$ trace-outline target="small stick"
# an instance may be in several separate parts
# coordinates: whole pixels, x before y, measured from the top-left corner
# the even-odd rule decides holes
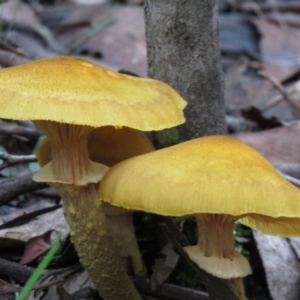
[[[269,75],[266,72],[262,71],[261,71],[257,73],[266,79],[271,83],[274,88],[278,90],[278,91],[282,96],[285,101],[300,114],[300,105],[291,100],[289,96],[282,85],[281,86],[280,82],[273,77]]]
[[[36,156],[34,155],[14,155],[1,152],[0,153],[0,159],[4,161],[0,164],[0,171],[8,167],[10,167],[21,163],[25,163],[36,162]]]
[[[29,267],[24,266],[18,263],[10,261],[0,257],[0,275],[8,276],[11,277],[16,280],[24,282],[27,281],[34,271],[34,269]]]
[[[133,280],[136,287],[140,293],[156,297],[159,299],[166,297],[171,300],[183,300],[187,299],[192,300],[208,300],[208,294],[205,292],[193,289],[175,285],[167,283],[162,284],[160,287],[154,290],[151,289],[149,280],[145,278],[137,278]]]
[[[0,62],[1,66],[6,67],[14,66],[22,64],[30,61],[30,60],[22,55],[8,51],[4,50],[0,50]],[[0,44],[1,46],[1,41]]]
[[[32,177],[33,175],[34,174],[30,173],[20,177],[9,179],[4,181],[0,183],[0,205],[6,204],[11,201],[15,199],[19,196],[24,194],[30,192],[48,187],[48,185],[44,183],[36,182],[32,181]]]

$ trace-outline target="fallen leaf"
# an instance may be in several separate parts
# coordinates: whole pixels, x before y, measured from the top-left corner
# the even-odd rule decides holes
[[[300,33],[299,29],[288,26],[283,26],[267,20],[259,19],[254,19],[253,22],[257,27],[262,35],[261,44],[261,50],[263,61],[263,67],[264,71],[281,82],[285,81],[297,74],[300,70],[299,57],[300,53],[299,34]]]
[[[263,264],[265,271],[270,293],[273,300],[292,300],[299,299],[300,295],[300,264],[299,260],[287,239],[281,237],[265,235],[259,232],[254,230],[254,236]]]
[[[268,130],[258,132],[246,133],[239,133],[231,135],[232,137],[236,138],[252,147],[256,150],[273,164],[286,163],[300,163],[300,157],[299,153],[300,145],[300,122],[296,122],[292,125],[288,126],[283,126]]]
[[[11,238],[16,239],[27,242],[32,237],[41,235],[46,232],[50,230],[57,230],[62,227],[63,231],[62,240],[66,240],[65,239],[69,232],[69,227],[66,222],[62,208],[60,208],[53,211],[45,214],[36,218],[30,222],[26,224],[12,228],[4,229],[0,230],[0,237]]]
[[[38,257],[46,252],[50,249],[51,245],[51,235],[54,231],[55,230],[50,230],[39,236],[34,237],[30,239],[26,242],[24,255],[23,256],[20,262],[20,264],[27,264],[38,258]]]
[[[291,107],[284,101],[277,102],[277,105],[273,105],[266,109],[268,105],[275,97],[280,96],[277,90],[272,86],[268,80],[262,78],[251,71],[251,75],[249,75],[249,60],[245,59],[239,59],[227,67],[225,75],[226,80],[225,91],[225,100],[227,108],[231,111],[239,111],[242,109],[247,109],[252,106],[258,108],[259,110],[263,110],[263,117],[268,118],[276,117],[281,121],[290,121],[295,120]]]

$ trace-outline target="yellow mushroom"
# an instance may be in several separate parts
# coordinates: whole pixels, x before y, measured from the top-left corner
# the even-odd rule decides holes
[[[34,180],[47,182],[57,187],[62,195],[65,214],[71,229],[71,237],[79,254],[81,261],[104,300],[140,300],[140,297],[134,288],[118,256],[107,226],[101,203],[96,201],[97,196],[95,185],[100,180],[108,167],[90,160],[87,145],[88,134],[96,127],[111,125],[117,127],[126,126],[141,130],[158,130],[184,123],[184,117],[182,111],[186,104],[176,91],[166,84],[156,80],[138,78],[117,73],[80,58],[72,57],[54,57],[0,70],[0,96],[0,118],[23,120],[31,119],[46,134],[51,143],[52,153],[52,161],[45,166],[34,176]]]
[[[116,164],[126,159],[139,155],[154,151],[155,149],[153,145],[146,135],[139,131],[126,127],[120,129],[116,129],[112,126],[104,126],[93,130],[88,136],[88,150],[90,159],[95,162],[111,167]],[[143,275],[145,271],[135,236],[135,229],[133,224],[131,211],[114,207],[106,203],[104,206],[104,212],[107,218],[109,227],[118,249],[124,261],[127,271],[133,271],[133,274],[138,276]],[[44,166],[51,161],[51,147],[50,140],[46,137],[38,147],[35,153],[40,166]]]
[[[300,190],[285,180],[264,157],[248,146],[232,138],[224,136],[211,136],[193,140],[127,160],[118,164],[109,170],[102,179],[98,193],[100,199],[117,206],[169,216],[194,215],[198,223],[198,241],[197,245],[184,248],[190,258],[206,271],[216,276],[227,280],[228,284],[241,299],[246,299],[240,278],[251,273],[251,269],[247,260],[240,254],[236,252],[233,233],[233,223],[239,219],[246,224],[269,234],[276,234],[286,236],[300,235]]]

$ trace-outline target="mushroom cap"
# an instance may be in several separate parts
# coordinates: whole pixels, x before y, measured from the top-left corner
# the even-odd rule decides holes
[[[116,129],[112,126],[104,126],[93,130],[88,137],[88,150],[92,161],[103,164],[110,167],[126,159],[149,152],[156,150],[153,145],[146,135],[139,131],[127,127],[123,127],[120,129]],[[51,161],[51,146],[49,138],[45,138],[38,147],[35,153],[40,166],[44,166]]]
[[[277,234],[287,236],[300,234],[300,190],[284,179],[273,167],[269,162],[253,149],[237,140],[226,136],[210,136],[193,140],[124,161],[111,168],[104,176],[100,185],[99,194],[99,199],[110,203],[115,206],[172,216],[201,213],[224,214],[243,217],[242,222],[269,234]]]
[[[175,90],[168,85],[158,80],[141,78],[120,74],[80,58],[63,56],[39,60],[21,65],[0,70],[0,96],[1,118],[24,120],[49,120],[64,123],[97,127],[109,125],[118,126],[127,126],[142,130],[159,130],[180,124],[185,121],[182,111],[186,103]]]

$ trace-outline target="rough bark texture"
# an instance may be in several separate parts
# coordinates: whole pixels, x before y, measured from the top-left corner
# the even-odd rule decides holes
[[[176,89],[188,103],[185,113],[187,122],[176,130],[167,130],[162,133],[155,134],[160,145],[165,146],[169,144],[202,136],[216,134],[226,134],[226,130],[223,88],[223,76],[220,63],[220,54],[218,40],[218,15],[217,0],[147,0],[145,9],[147,49],[148,53],[149,77],[156,78],[166,82]]]
[[[223,76],[220,61],[220,54],[218,40],[218,21],[217,0],[146,0],[145,12],[147,49],[148,53],[148,76],[161,80],[169,84],[177,90],[188,103],[185,113],[187,121],[184,125],[161,132],[155,133],[155,142],[162,147],[185,140],[208,135],[219,134],[226,134],[225,111],[223,88]],[[203,281],[209,292],[209,299],[238,299],[221,280],[199,269]]]

